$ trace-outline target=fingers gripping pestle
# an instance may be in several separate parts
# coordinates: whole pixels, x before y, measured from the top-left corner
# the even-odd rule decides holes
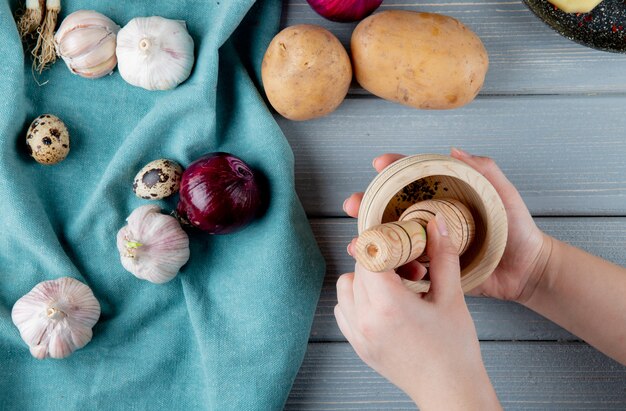
[[[427,257],[423,255],[427,242],[425,230],[428,221],[438,213],[445,219],[450,239],[460,256],[461,270],[461,284],[464,291],[469,291],[487,279],[497,266],[504,252],[508,229],[506,211],[496,190],[483,175],[461,161],[442,155],[426,154],[406,157],[397,161],[386,168],[372,181],[365,193],[360,207],[358,220],[359,238],[356,245],[355,256],[358,262],[371,271],[380,272],[393,269],[417,258],[421,261],[427,261]],[[426,292],[429,288],[430,282],[403,280],[406,286],[416,292]]]
[[[408,208],[400,217],[399,221],[377,225],[361,233],[357,241],[355,249],[355,257],[358,262],[370,271],[379,272],[391,270],[418,258],[424,253],[427,241],[425,228],[430,220],[439,215],[445,220],[450,240],[458,255],[462,255],[468,248],[474,238],[475,230],[475,223],[470,211],[459,201],[455,199],[432,199],[419,202]]]

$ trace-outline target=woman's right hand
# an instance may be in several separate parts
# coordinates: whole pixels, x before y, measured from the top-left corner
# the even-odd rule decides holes
[[[527,301],[533,293],[543,274],[552,250],[552,238],[546,235],[537,227],[519,193],[513,185],[506,177],[492,159],[486,157],[474,156],[461,150],[452,148],[451,156],[467,164],[482,174],[494,187],[502,200],[506,210],[508,221],[508,235],[507,244],[502,258],[494,273],[483,283],[466,294],[473,295],[480,295],[523,303]],[[364,193],[354,193],[344,203],[344,211],[352,217],[358,217],[358,210]],[[375,169],[379,172],[392,163],[405,156],[396,154],[385,154],[375,159],[373,163]],[[420,273],[409,277],[421,277],[424,273]],[[354,241],[349,247],[353,247]]]

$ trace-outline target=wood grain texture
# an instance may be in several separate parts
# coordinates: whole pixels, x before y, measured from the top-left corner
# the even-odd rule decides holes
[[[404,394],[363,364],[355,355],[336,326],[333,311],[336,301],[335,284],[339,274],[353,270],[354,261],[344,250],[357,231],[355,220],[343,218],[341,205],[350,192],[363,191],[375,176],[370,160],[384,152],[448,154],[451,145],[494,158],[521,193],[539,225],[547,233],[623,266],[626,262],[626,148],[624,141],[626,96],[626,56],[601,52],[575,44],[552,31],[518,0],[491,0],[479,3],[472,0],[445,0],[430,3],[416,0],[386,0],[380,10],[405,9],[445,14],[459,19],[479,35],[489,54],[490,66],[483,89],[475,101],[463,108],[449,111],[419,111],[373,97],[353,82],[348,99],[330,116],[309,122],[293,122],[275,116],[293,148],[296,160],[296,185],[327,263],[327,274],[315,317],[308,352],[285,410],[410,410],[416,408]],[[543,410],[548,409],[626,409],[626,369],[584,344],[578,343],[573,335],[518,304],[478,298],[466,298],[477,329],[486,366],[505,409]],[[317,15],[304,0],[285,1],[282,26],[304,23],[318,24],[332,31],[346,47],[355,24],[332,23]]]
[[[370,228],[362,233],[355,244],[354,257],[362,266],[371,271],[379,273],[397,268],[421,256],[426,247],[426,235],[424,227],[417,221],[410,220],[385,223]]]
[[[396,215],[403,212],[413,202],[408,200],[424,194],[424,186],[429,187],[427,192],[435,201],[446,198],[457,200],[471,209],[476,223],[476,238],[470,249],[461,257],[461,283],[464,291],[469,291],[483,282],[493,271],[503,255],[508,231],[506,212],[498,193],[488,180],[481,174],[461,161],[445,156],[429,154],[422,154],[405,157],[393,163],[375,177],[366,190],[359,211],[358,223],[359,233],[374,225],[397,219]],[[406,286],[417,293],[429,290],[430,281],[405,281]],[[416,185],[422,188],[415,194]],[[445,206],[450,211],[450,205]]]
[[[450,198],[428,200],[416,203],[405,210],[400,217],[399,221],[412,220],[417,220],[423,227],[427,227],[428,222],[438,214],[440,213],[445,220],[450,240],[455,247],[459,256],[465,252],[475,239],[476,229],[476,222],[470,210],[464,204],[457,200]],[[422,261],[427,261],[429,257],[423,256]]]
[[[485,365],[504,410],[621,410],[626,409],[626,368],[620,365],[583,343],[481,342],[481,349]],[[416,408],[407,396],[364,364],[356,355],[347,343],[314,344],[310,344],[305,359],[284,410],[415,410]]]
[[[614,96],[528,96],[516,98],[488,97],[478,99],[466,107],[452,111],[420,111],[377,99],[348,99],[331,116],[307,122],[295,122],[275,117],[292,146],[296,160],[296,184],[299,195],[309,216],[342,216],[341,204],[350,193],[364,190],[375,176],[371,163],[373,158],[385,152],[447,154],[452,145],[472,152],[493,157],[520,192],[533,215],[626,215],[626,145],[624,141],[626,98]]]
[[[402,9],[445,14],[458,19],[479,35],[489,54],[490,64],[482,94],[554,94],[604,92],[609,93],[626,92],[626,77],[624,73],[626,55],[615,54],[597,51],[579,45],[559,35],[534,16],[520,0],[499,0],[482,2],[473,0],[442,0],[435,2],[412,0],[386,0],[379,10],[395,10]],[[324,19],[313,11],[305,0],[293,0],[284,2],[282,27],[304,23],[321,25],[335,34],[345,46],[349,47],[349,40],[356,23],[335,23]],[[358,87],[352,87],[352,93],[366,93]]]
[[[338,275],[354,270],[354,261],[346,252],[346,246],[357,233],[356,220],[347,218],[335,219],[315,219],[311,220],[313,230],[327,263],[327,272],[322,292],[315,317],[310,341],[345,341],[337,327],[332,310],[337,303],[335,285]],[[483,298],[467,297],[468,306],[476,325],[479,338],[483,340],[574,340],[576,337],[547,320],[518,304]],[[545,232],[559,239],[626,267],[626,218],[588,218],[536,218],[536,223]]]

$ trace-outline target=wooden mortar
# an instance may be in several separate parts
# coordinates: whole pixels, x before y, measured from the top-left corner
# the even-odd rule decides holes
[[[434,213],[440,213],[446,219],[451,240],[459,250],[461,266],[461,283],[463,291],[467,292],[485,281],[499,263],[506,245],[508,227],[505,209],[497,192],[485,177],[466,164],[447,156],[432,154],[423,154],[403,158],[388,166],[371,182],[364,195],[359,212],[358,225],[359,237],[356,248],[356,259],[366,267],[377,268],[371,271],[385,271],[399,266],[421,255],[426,245],[426,236],[423,228]],[[430,286],[430,281],[411,281],[404,279],[405,285],[415,292],[427,292]]]

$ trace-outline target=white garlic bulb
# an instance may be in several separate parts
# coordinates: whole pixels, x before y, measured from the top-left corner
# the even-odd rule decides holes
[[[19,330],[21,337],[29,346],[31,354],[38,359],[42,359],[50,357],[59,359],[69,356],[72,352],[85,346],[92,339],[92,328],[96,323],[100,315],[100,306],[93,293],[89,287],[81,282],[69,277],[65,277],[54,280],[45,281],[38,284],[28,293],[19,299],[14,305],[12,311],[12,320]]]
[[[130,84],[150,90],[162,90],[173,89],[189,77],[194,61],[194,43],[186,28],[186,22],[154,16],[152,17],[140,17],[132,19],[118,34],[117,48],[118,68],[122,77]]]
[[[117,245],[122,264],[125,269],[137,277],[155,283],[164,283],[174,278],[182,266],[188,261],[190,253],[188,236],[174,217],[160,213],[160,207],[153,205],[145,205],[134,210],[127,219],[128,225],[119,230],[117,237]]]
[[[111,73],[117,63],[115,51],[116,47],[116,35],[121,28],[107,17],[97,12],[89,10],[79,10],[68,15],[63,21],[54,37],[55,45],[57,54],[62,57],[67,66],[73,73],[86,78],[98,78]]]

